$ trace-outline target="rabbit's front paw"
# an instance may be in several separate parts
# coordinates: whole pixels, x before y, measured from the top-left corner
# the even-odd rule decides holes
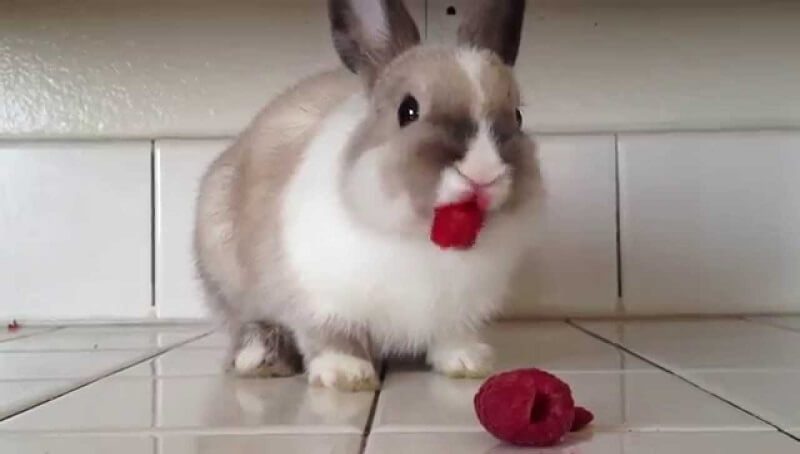
[[[483,343],[476,342],[461,344],[448,344],[444,346],[435,346],[429,351],[428,361],[436,371],[452,378],[483,378],[490,374],[493,368],[493,353],[491,347]]]
[[[302,367],[301,358],[294,345],[281,340],[281,333],[276,329],[264,331],[258,335],[250,336],[236,352],[233,361],[233,368],[238,375],[245,376],[278,377],[283,377],[293,375],[299,372]]]
[[[369,360],[338,352],[323,352],[311,360],[308,367],[309,381],[312,385],[338,389],[344,391],[364,391],[378,389],[379,381],[373,364]]]

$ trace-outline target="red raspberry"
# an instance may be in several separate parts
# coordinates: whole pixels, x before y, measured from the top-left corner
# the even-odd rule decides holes
[[[560,442],[573,426],[575,415],[575,408],[570,389],[568,385],[553,375],[537,369],[521,369],[494,375],[485,381],[473,399],[479,421],[491,434],[500,439],[517,445],[543,447],[555,445]],[[585,413],[581,412],[581,418],[585,418]]]
[[[574,417],[572,426],[570,430],[572,432],[576,432],[581,430],[594,420],[594,415],[590,411],[583,407],[575,406]]]
[[[433,242],[442,248],[468,249],[474,246],[479,232],[483,226],[484,214],[478,203],[477,197],[469,200],[436,208],[430,237]]]

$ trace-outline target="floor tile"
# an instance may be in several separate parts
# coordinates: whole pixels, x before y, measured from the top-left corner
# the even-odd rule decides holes
[[[111,435],[107,436],[87,435],[14,435],[0,435],[0,452],[19,454],[79,454],[113,452],[117,454],[210,454],[225,453],[248,454],[261,454],[265,452],[282,453],[336,454],[358,454],[360,447],[361,435],[277,435],[253,434],[218,435],[204,434],[178,435]]]
[[[226,371],[226,362],[229,352],[225,349],[201,348],[179,348],[163,354],[151,360],[121,372],[116,376],[161,377],[219,375]]]
[[[522,367],[537,367],[552,371],[589,370],[613,370],[638,368],[647,369],[651,366],[625,356],[614,348],[564,323],[559,322],[545,323],[502,323],[492,326],[486,333],[486,340],[495,348],[496,360],[496,369],[501,370]]]
[[[255,428],[272,433],[362,433],[372,405],[373,393],[343,393],[309,386],[303,376],[284,379],[244,379],[222,376],[207,377],[182,377],[155,379],[139,378],[115,378],[103,380],[8,420],[0,426],[0,430],[25,431],[124,431],[154,429],[183,429],[200,430],[242,428]]]
[[[701,386],[779,426],[787,430],[800,430],[800,394],[797,389],[800,382],[800,371],[735,371],[717,372],[687,371],[687,377]]]
[[[800,358],[797,347],[800,343],[800,333],[761,324],[733,319],[710,320],[599,322],[578,322],[581,326],[601,336],[623,345],[631,350],[671,369],[800,369]]]
[[[117,386],[108,386],[108,381],[103,380],[72,392],[52,401],[1,422],[0,431],[28,431],[33,430],[45,432],[74,431],[101,431],[114,429],[118,431],[126,431],[134,429],[147,429],[155,426],[156,418],[156,383],[151,380],[135,380],[117,381]]]
[[[218,329],[212,333],[199,339],[186,344],[186,347],[195,348],[214,348],[218,349],[227,348],[230,344],[230,339],[228,334],[226,331]],[[165,338],[169,338],[167,335]]]
[[[0,351],[69,351],[92,350],[122,350],[129,349],[136,350],[157,349],[169,346],[202,334],[209,330],[198,327],[180,326],[98,326],[94,327],[69,327],[51,332],[0,343]]]
[[[55,330],[57,327],[22,327],[12,330],[13,329],[4,328],[0,324],[0,347],[2,343],[14,339],[25,338]]]
[[[754,322],[763,323],[792,330],[800,331],[800,316],[760,316],[756,317],[748,317],[748,320]]]
[[[570,436],[562,445],[550,449],[526,450],[513,447],[497,440],[486,433],[446,433],[372,434],[367,443],[366,454],[434,454],[450,452],[464,454],[472,454],[534,452],[541,454],[674,454],[678,453],[695,454],[717,453],[734,454],[751,454],[755,452],[774,454],[785,454],[800,449],[800,444],[783,435],[773,432],[745,433],[715,432],[666,432],[654,433],[603,433],[591,435]]]
[[[767,430],[768,426],[727,404],[693,387],[677,377],[662,372],[630,371],[626,372],[567,372],[557,374],[571,386],[576,403],[590,409],[596,415],[595,430],[603,431],[700,430]],[[480,430],[474,413],[472,398],[482,382],[478,380],[454,380],[427,372],[394,372],[390,370],[381,392],[373,424],[373,432],[406,432],[471,431]]]
[[[78,454],[101,453],[128,454],[157,454],[155,447],[155,438],[147,436],[126,437],[122,436],[96,437],[72,436],[37,436],[0,434],[0,452],[19,454]]]
[[[208,435],[174,436],[162,437],[158,439],[158,454],[214,454],[221,453],[250,454],[279,453],[326,454],[356,454],[360,452],[362,439],[361,435],[242,435]]]
[[[135,350],[99,351],[61,352],[0,352],[0,380],[48,379],[85,378],[102,376],[147,357],[152,352]]]
[[[70,380],[15,380],[13,381],[0,381],[0,419],[5,417],[28,406],[41,402],[70,389],[74,382]]]

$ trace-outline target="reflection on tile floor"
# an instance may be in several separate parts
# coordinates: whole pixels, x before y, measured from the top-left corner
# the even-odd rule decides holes
[[[577,403],[593,410],[597,420],[594,429],[603,431],[694,430],[770,430],[769,426],[721,401],[717,400],[677,378],[660,372],[609,372],[559,373],[572,388]],[[481,381],[463,381],[454,385],[449,379],[420,372],[390,374],[383,388],[374,421],[373,432],[481,431],[473,415],[472,399]]]
[[[800,316],[754,316],[752,317],[748,317],[749,320],[767,324],[792,330],[800,331]]]
[[[13,339],[19,339],[46,332],[53,331],[59,328],[56,327],[25,327],[21,328],[0,330],[0,342],[1,342]]]
[[[308,387],[302,377],[272,380],[234,378],[223,371],[227,340],[219,331],[200,338],[210,327],[188,326],[25,328],[0,338],[0,452],[27,454],[82,454],[94,452],[165,454],[293,452],[304,453],[495,453],[516,451],[483,432],[474,417],[471,401],[480,380],[452,380],[432,374],[421,363],[391,361],[380,393],[348,394]],[[800,452],[800,442],[788,434],[800,435],[800,405],[795,388],[800,379],[799,335],[795,317],[738,319],[560,323],[507,323],[495,326],[486,337],[497,348],[499,369],[536,366],[555,372],[572,386],[577,402],[594,410],[597,419],[591,431],[571,436],[563,447],[532,452],[568,454],[648,454],[725,452],[731,454]]]
[[[34,336],[17,339],[13,342],[0,342],[0,351],[38,352],[43,351],[83,351],[106,350],[139,350],[163,348],[184,341],[208,331],[205,327],[180,326],[160,327],[133,326],[94,326],[96,327],[64,328]]]
[[[523,450],[503,444],[481,433],[378,433],[370,436],[366,448],[366,454],[410,454],[433,453],[488,454],[507,454],[525,452],[534,452],[540,454],[675,454],[679,453],[704,454],[716,453],[735,454],[750,454],[757,453],[786,454],[797,451],[799,443],[783,435],[771,432],[756,433],[704,432],[635,432],[631,433],[597,433],[573,437],[557,448],[534,450]]]
[[[359,435],[279,435],[257,434],[198,434],[135,435],[88,435],[84,436],[60,435],[10,435],[0,439],[0,453],[43,453],[58,454],[87,453],[141,454],[220,454],[224,453],[237,454],[287,453],[320,454],[350,454],[358,452],[363,438]]]
[[[688,320],[664,321],[598,322],[578,323],[584,328],[604,338],[612,340],[641,355],[670,369],[800,369],[800,358],[797,347],[800,343],[800,333],[760,323],[736,319]]]

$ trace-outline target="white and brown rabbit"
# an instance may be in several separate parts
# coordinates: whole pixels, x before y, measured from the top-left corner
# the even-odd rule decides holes
[[[375,362],[386,355],[425,352],[433,369],[453,377],[477,377],[490,372],[492,352],[480,339],[479,328],[500,310],[511,276],[522,256],[540,181],[532,140],[521,130],[520,93],[511,68],[517,57],[525,5],[524,0],[477,0],[459,28],[459,47],[421,46],[419,33],[406,7],[398,0],[330,0],[328,4],[334,45],[347,70],[333,71],[304,80],[269,103],[235,142],[211,165],[201,183],[196,220],[195,245],[198,271],[213,308],[230,324],[233,338],[232,365],[239,374],[291,375],[305,367],[310,383],[351,391],[378,387]],[[428,240],[435,208],[480,195],[486,223],[473,249],[443,250]]]

